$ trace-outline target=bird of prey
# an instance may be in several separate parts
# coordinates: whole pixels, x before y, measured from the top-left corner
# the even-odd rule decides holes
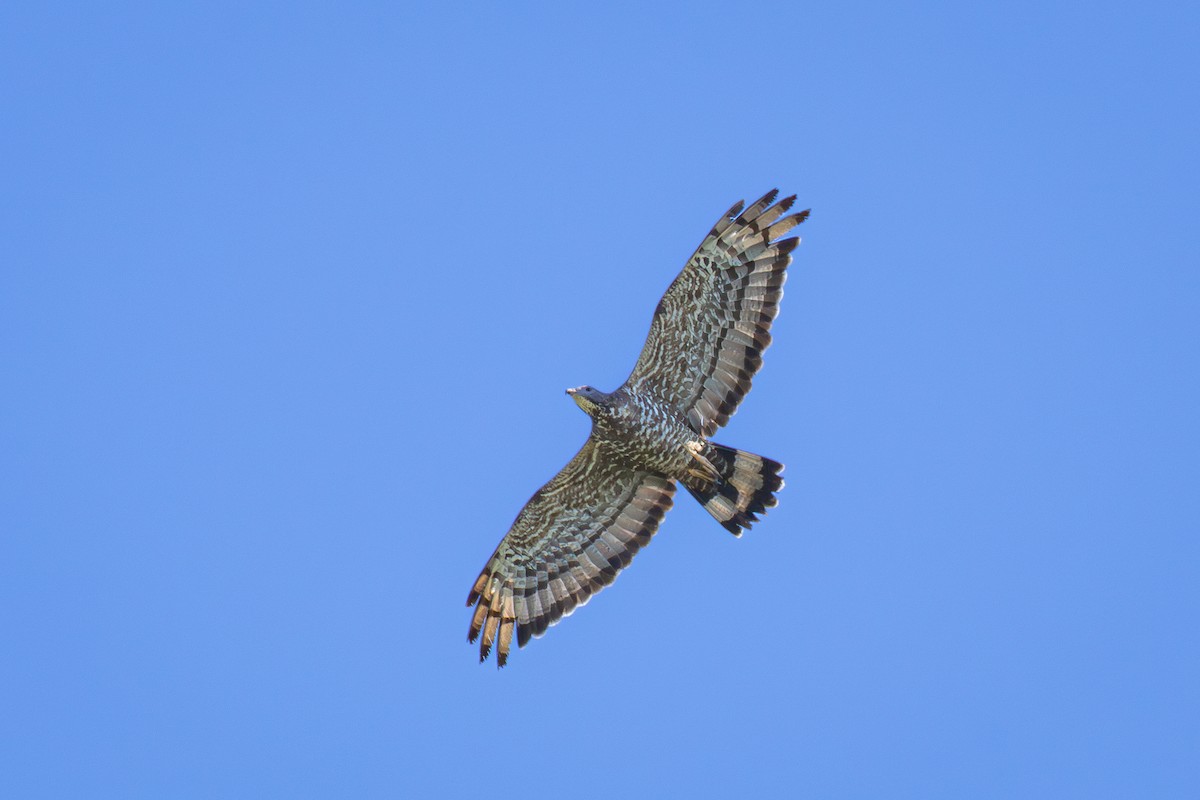
[[[796,197],[775,201],[775,189],[744,210],[740,201],[718,220],[659,302],[641,355],[626,382],[610,394],[585,385],[566,392],[592,419],[591,434],[577,455],[529,500],[476,579],[466,604],[475,607],[467,640],[480,638],[480,661],[485,661],[495,644],[498,667],[506,665],[514,632],[522,648],[611,582],[650,539],[673,502],[676,481],[682,484],[720,524],[737,537],[776,502],[775,492],[782,488],[782,463],[712,442],[709,438],[730,418],[749,389],[771,339],[769,329],[778,312],[786,271],[799,238],[781,238],[808,217],[808,210],[785,217]]]

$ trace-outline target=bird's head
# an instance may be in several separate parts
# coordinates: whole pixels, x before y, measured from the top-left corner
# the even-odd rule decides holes
[[[589,386],[586,385],[566,390],[567,394],[572,397],[576,404],[590,416],[594,417],[603,412],[607,405],[609,395]]]

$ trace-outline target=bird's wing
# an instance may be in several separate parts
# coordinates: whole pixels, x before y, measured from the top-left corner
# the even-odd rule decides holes
[[[778,192],[774,190],[743,211],[743,202],[736,203],[714,226],[659,302],[644,349],[625,385],[670,403],[706,438],[727,422],[749,389],[771,339],[769,329],[778,312],[786,270],[799,238],[779,239],[807,218],[809,211],[783,216],[794,202],[794,195],[772,205]]]
[[[641,547],[648,543],[673,501],[674,482],[656,474],[631,469],[606,456],[604,444],[591,437],[575,457],[526,504],[476,580],[466,603],[475,606],[468,639],[473,642],[482,634],[480,649],[482,662],[496,643],[498,666],[505,665],[515,629],[521,647],[611,583]]]

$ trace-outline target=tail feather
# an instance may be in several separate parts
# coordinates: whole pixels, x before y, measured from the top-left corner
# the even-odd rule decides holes
[[[759,515],[778,504],[775,494],[785,485],[780,475],[784,467],[778,462],[747,452],[709,442],[705,445],[704,456],[717,470],[719,477],[715,479],[706,479],[692,473],[681,481],[688,490],[722,526],[738,537],[757,520]]]

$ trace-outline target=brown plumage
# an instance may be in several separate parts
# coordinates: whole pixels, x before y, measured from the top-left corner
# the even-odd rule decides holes
[[[769,329],[777,313],[787,269],[799,238],[780,238],[807,218],[809,211],[785,216],[795,197],[776,202],[774,190],[744,210],[740,202],[720,218],[659,302],[643,352],[625,384],[608,394],[586,386],[567,391],[593,420],[592,435],[568,465],[530,499],[475,581],[466,603],[474,608],[468,641],[480,640],[481,662],[496,647],[498,666],[506,664],[514,632],[521,647],[608,585],[653,535],[672,502],[677,480],[728,530],[738,535],[776,502],[775,494],[783,485],[780,463],[707,440],[736,410],[762,363],[762,353],[771,342]]]

